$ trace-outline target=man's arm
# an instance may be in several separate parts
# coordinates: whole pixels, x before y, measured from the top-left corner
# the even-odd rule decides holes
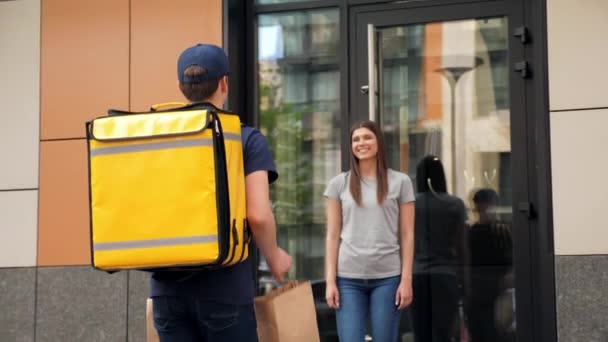
[[[246,203],[247,219],[256,242],[267,262],[273,275],[277,281],[282,282],[284,275],[289,269],[292,263],[292,258],[282,249],[277,245],[276,234],[276,222],[272,211],[269,193],[268,171],[264,170],[252,172],[245,177],[246,193]]]

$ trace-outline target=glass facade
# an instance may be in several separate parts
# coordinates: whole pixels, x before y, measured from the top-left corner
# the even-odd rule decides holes
[[[257,48],[259,128],[268,140],[280,174],[278,181],[270,188],[277,224],[279,244],[288,250],[295,260],[288,276],[292,279],[305,279],[318,280],[323,279],[325,215],[323,192],[329,179],[340,172],[340,75],[337,57],[339,40],[338,9],[317,10],[258,15],[258,44]],[[263,277],[259,283],[264,287],[271,285],[269,279]]]
[[[487,187],[494,188],[501,193],[503,210],[511,207],[510,162],[510,128],[507,18],[490,18],[486,19],[442,22],[390,27],[377,30],[378,80],[378,116],[386,138],[389,151],[389,165],[416,178],[416,166],[423,157],[430,154],[438,156],[444,161],[450,192],[468,200],[475,189]]]
[[[280,174],[279,180],[270,188],[277,223],[279,244],[293,256],[295,262],[287,278],[312,280],[321,341],[335,341],[335,317],[324,301],[325,200],[322,195],[329,180],[340,172],[342,161],[347,157],[349,145],[343,145],[344,123],[366,115],[365,109],[351,107],[352,113],[341,112],[341,89],[353,86],[341,83],[339,55],[347,39],[354,45],[364,44],[373,55],[376,93],[360,96],[375,96],[376,116],[387,142],[389,167],[407,173],[417,186],[416,235],[424,238],[416,240],[414,283],[414,297],[425,301],[424,307],[435,307],[428,315],[412,306],[402,314],[400,337],[404,340],[497,341],[514,341],[516,333],[515,282],[513,259],[513,197],[511,143],[511,105],[509,61],[509,28],[506,16],[373,27],[374,37],[340,37],[339,8],[258,13],[256,46],[257,78],[257,107],[259,128],[268,139]],[[430,155],[441,161],[445,174],[443,185],[432,179],[418,179],[421,162]],[[260,265],[260,293],[276,286],[262,261]],[[358,73],[364,72],[360,65],[367,65],[366,56],[348,56]],[[282,3],[287,1],[258,0],[258,4]]]
[[[410,175],[416,185],[416,202],[413,304],[408,312],[412,329],[401,336],[412,334],[416,341],[467,341],[515,341],[515,285],[513,268],[511,154],[511,124],[509,94],[507,19],[502,17],[405,25],[378,28],[373,31],[376,45],[368,48],[374,56],[377,77],[376,112],[387,142],[389,165]]]

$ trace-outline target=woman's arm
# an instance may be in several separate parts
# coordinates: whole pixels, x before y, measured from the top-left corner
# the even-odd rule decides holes
[[[400,229],[400,239],[402,267],[402,280],[404,279],[411,280],[412,275],[414,248],[414,230],[415,208],[415,202],[409,202],[400,205],[399,221]]]
[[[399,309],[402,309],[406,307],[411,303],[412,298],[412,278],[414,247],[414,236],[415,202],[409,202],[400,205],[399,218],[400,241],[401,265],[401,281],[396,295],[395,302]]]
[[[326,245],[325,271],[326,287],[326,299],[329,306],[333,308],[339,308],[339,296],[336,285],[337,267],[338,254],[341,226],[341,203],[336,199],[332,198],[328,198],[327,203],[327,222]]]

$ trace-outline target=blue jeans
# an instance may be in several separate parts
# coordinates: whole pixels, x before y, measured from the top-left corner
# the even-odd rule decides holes
[[[223,304],[187,297],[162,296],[153,298],[154,324],[161,342],[232,342],[236,341],[249,342],[257,342],[256,323],[253,305],[233,305]]]
[[[395,304],[395,296],[400,280],[400,276],[378,279],[355,279],[338,277],[337,282],[340,298],[340,307],[336,312],[337,328],[340,341],[345,342],[364,342],[368,318],[371,320],[371,333],[374,342],[396,342],[398,338],[401,313]]]

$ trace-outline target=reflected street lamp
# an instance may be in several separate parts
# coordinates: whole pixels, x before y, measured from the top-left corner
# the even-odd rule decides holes
[[[450,101],[451,99],[450,110],[451,138],[450,146],[451,150],[451,175],[452,193],[456,195],[456,132],[455,127],[456,123],[455,114],[455,95],[456,85],[463,75],[468,72],[483,64],[483,60],[479,57],[455,56],[451,56],[451,58],[460,62],[461,63],[451,63],[455,66],[447,66],[433,70],[442,74],[448,82],[450,86]],[[450,57],[444,57],[444,62],[450,60]]]

